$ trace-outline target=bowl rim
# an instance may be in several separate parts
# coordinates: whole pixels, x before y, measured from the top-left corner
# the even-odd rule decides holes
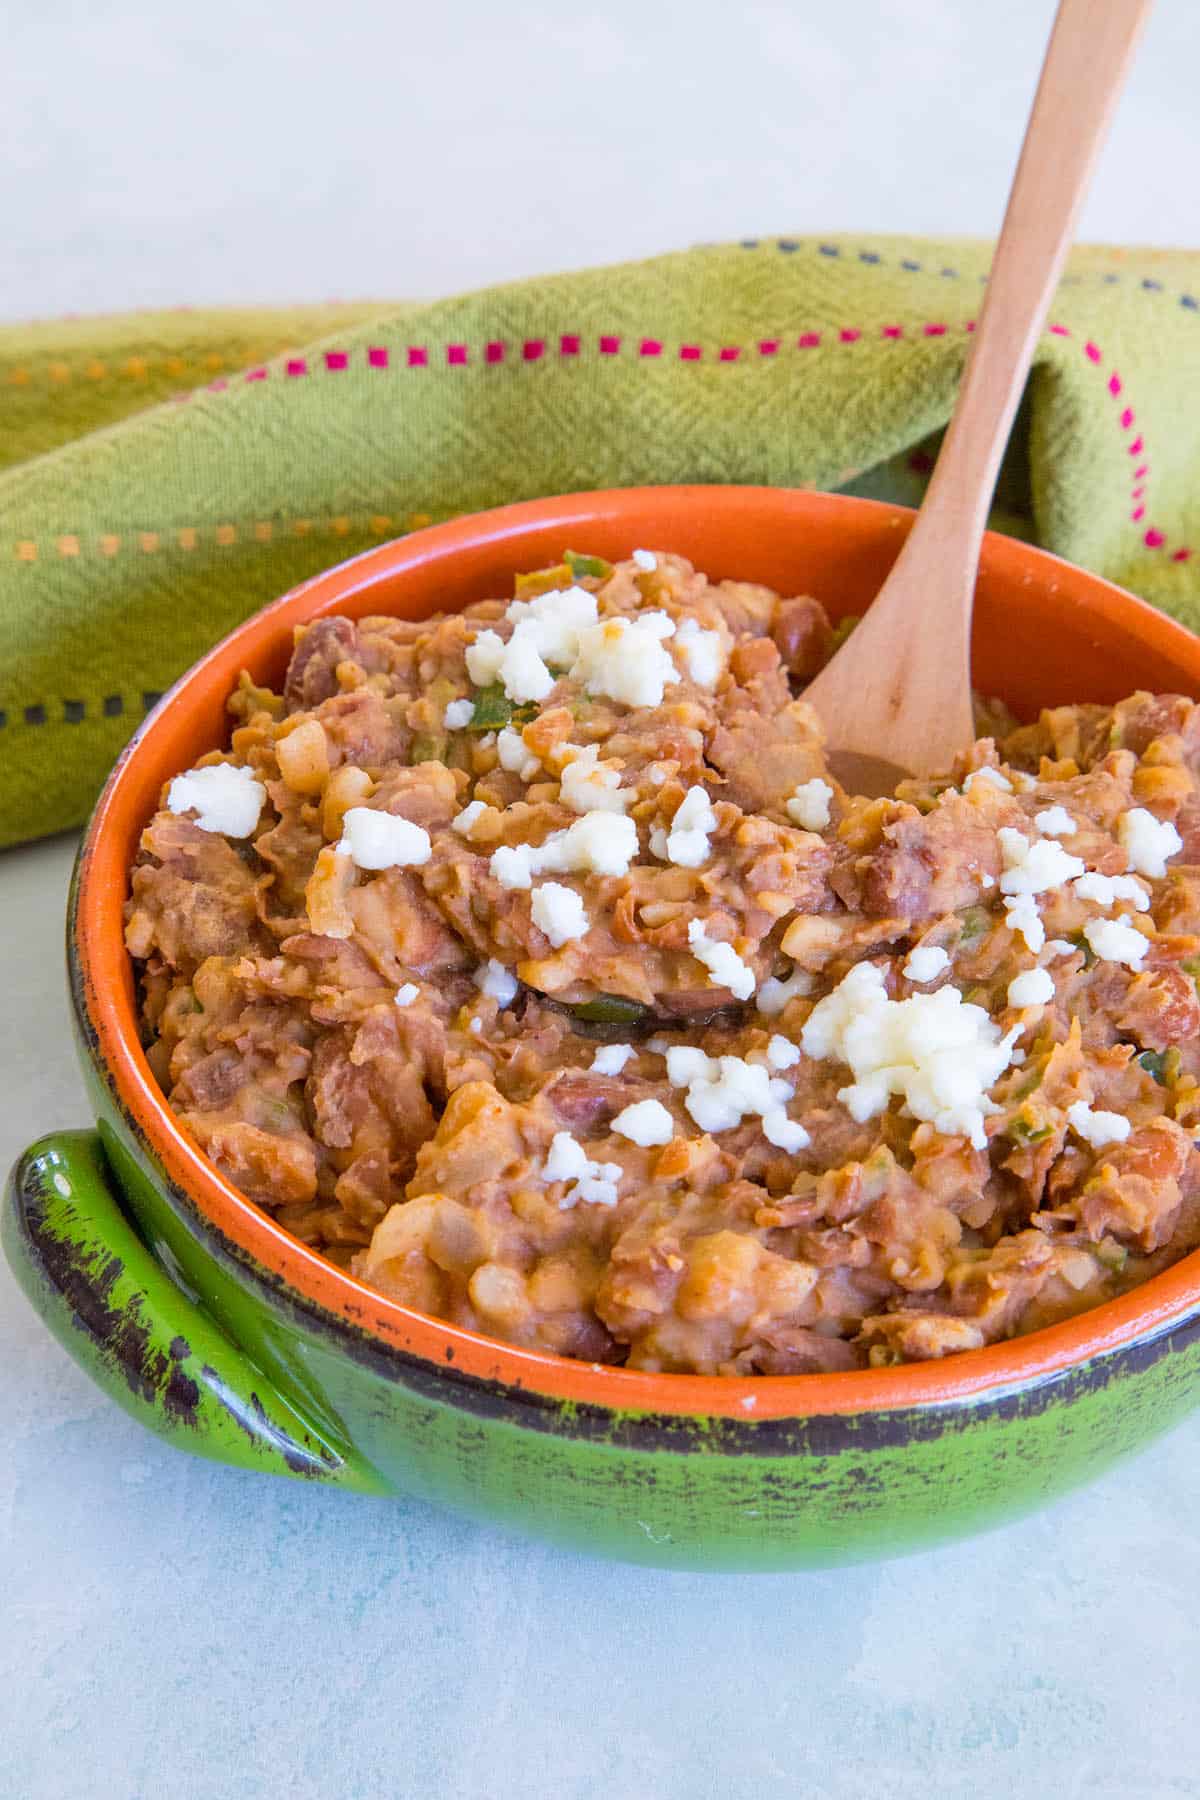
[[[850,523],[856,515],[906,531],[914,515],[911,509],[845,495],[731,484],[599,490],[538,499],[466,515],[374,547],[299,584],[240,624],[179,678],[141,723],[106,781],[81,843],[68,921],[73,1003],[88,1052],[140,1145],[207,1229],[215,1228],[252,1271],[284,1286],[295,1303],[343,1335],[367,1334],[374,1350],[391,1351],[397,1368],[414,1358],[456,1378],[471,1377],[544,1401],[573,1403],[614,1412],[743,1419],[785,1419],[942,1406],[1021,1389],[1165,1331],[1200,1306],[1200,1249],[1128,1293],[1054,1326],[937,1361],[835,1373],[748,1377],[648,1372],[572,1359],[505,1343],[417,1312],[372,1289],[289,1234],[223,1177],[175,1120],[141,1050],[122,927],[129,871],[119,846],[135,810],[139,831],[147,816],[136,791],[158,741],[178,727],[187,707],[233,685],[228,672],[283,632],[431,559],[451,565],[474,545],[503,543],[535,526],[582,526],[602,514],[606,524],[640,521],[655,504],[697,505],[731,514],[753,504]],[[983,561],[994,576],[1014,586],[1052,564],[1061,603],[1083,604],[1109,618],[1129,623],[1200,682],[1200,637],[1115,585],[1031,545],[988,532]]]

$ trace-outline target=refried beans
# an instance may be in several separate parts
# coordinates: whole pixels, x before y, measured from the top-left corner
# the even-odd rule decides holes
[[[324,618],[298,632],[281,695],[242,680],[230,699],[232,745],[169,782],[132,868],[127,924],[149,1063],[181,1125],[231,1182],[299,1239],[402,1304],[519,1345],[641,1369],[772,1375],[883,1365],[971,1349],[1064,1319],[1141,1283],[1199,1242],[1200,711],[1188,698],[1138,693],[1114,706],[1061,705],[1025,726],[981,701],[978,744],[949,771],[876,800],[847,794],[831,776],[803,689],[839,640],[820,604],[739,581],[711,582],[679,556],[640,550],[616,567],[584,554],[517,580],[516,596],[421,620]]]

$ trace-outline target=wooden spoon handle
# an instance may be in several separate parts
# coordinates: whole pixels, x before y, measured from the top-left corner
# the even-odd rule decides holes
[[[1061,0],[1028,125],[981,312],[956,404],[923,505],[882,591],[846,644],[805,693],[825,725],[831,750],[857,755],[860,791],[886,792],[897,767],[921,775],[943,770],[974,740],[969,669],[970,628],[978,558],[998,469],[1035,347],[1070,244],[1073,226],[1151,0]],[[864,758],[878,765],[879,780],[871,780]]]
[[[1061,0],[1040,78],[958,401],[922,508],[921,523],[929,531],[938,520],[939,552],[973,575],[1000,465],[1031,360],[1073,238],[1075,223],[1152,0]]]

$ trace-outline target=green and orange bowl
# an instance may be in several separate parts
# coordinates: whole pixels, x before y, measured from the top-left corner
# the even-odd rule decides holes
[[[3,1246],[27,1295],[64,1347],[129,1413],[182,1448],[235,1465],[378,1496],[413,1495],[562,1544],[631,1561],[677,1567],[779,1569],[896,1555],[1001,1523],[1086,1482],[1184,1417],[1200,1382],[1200,1252],[1127,1295],[1059,1326],[942,1361],[868,1371],[752,1379],[648,1373],[568,1360],[486,1339],[402,1307],[320,1258],[240,1195],[175,1124],[140,1049],[133,979],[121,932],[128,871],[165,779],[226,739],[225,699],[243,666],[261,683],[280,681],[296,626],[330,613],[423,615],[508,591],[514,572],[556,561],[567,545],[618,559],[640,545],[680,551],[715,578],[737,577],[819,597],[835,617],[863,610],[878,589],[913,518],[906,510],[804,491],[705,486],[603,492],[543,500],[464,518],[371,551],[301,586],[245,623],[183,677],[147,719],[107,783],[82,844],[69,904],[68,959],[76,1031],[97,1128],[48,1135],[30,1148],[12,1171],[3,1218]],[[1116,700],[1136,688],[1198,692],[1200,639],[1107,583],[1021,543],[990,535],[982,556],[974,644],[974,680],[1027,717],[1045,703]]]

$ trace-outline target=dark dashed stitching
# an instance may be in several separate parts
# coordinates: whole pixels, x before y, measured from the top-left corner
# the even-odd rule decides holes
[[[790,254],[802,248],[801,241],[789,238],[771,240],[745,238],[737,241],[737,247],[746,250],[760,249],[773,242],[776,250]],[[887,261],[879,252],[859,250],[856,254],[859,261],[869,265],[884,265]],[[818,254],[831,258],[840,258],[843,254],[842,246],[826,243],[817,243],[816,247]],[[1188,293],[1180,293],[1177,302],[1187,310],[1200,310],[1200,299]],[[1152,278],[1137,278],[1143,291],[1165,293],[1164,284]],[[924,265],[913,259],[900,259],[897,266],[907,272],[923,272]],[[1117,285],[1123,278],[1117,271],[1100,271],[1099,280],[1106,285]],[[1062,276],[1060,285],[1081,285],[1087,277],[1079,273]],[[961,272],[951,268],[943,268],[939,272],[942,277],[950,279],[963,279]],[[979,282],[987,282],[986,273],[978,276]]]
[[[74,725],[83,722],[90,716],[113,719],[123,716],[126,710],[126,700],[122,694],[110,694],[91,704],[82,699],[68,698],[50,704],[55,707],[61,706],[61,722]],[[19,713],[27,727],[41,727],[51,722],[50,713],[52,707],[43,701],[23,706]],[[162,690],[146,690],[140,696],[142,709],[148,712],[161,698]],[[0,730],[10,722],[8,710],[0,708]]]

